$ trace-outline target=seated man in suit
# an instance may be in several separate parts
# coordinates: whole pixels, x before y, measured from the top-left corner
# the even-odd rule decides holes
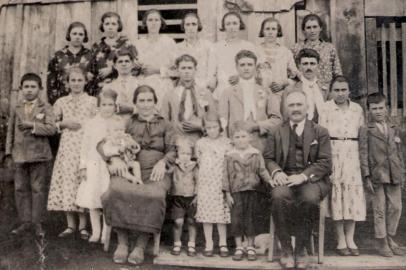
[[[307,266],[307,257],[306,248],[310,240],[311,228],[311,215],[320,202],[330,191],[329,175],[332,171],[331,150],[329,134],[326,129],[306,119],[307,104],[306,95],[302,91],[296,90],[287,94],[285,102],[288,120],[276,128],[275,132],[269,135],[264,153],[266,165],[272,177],[272,216],[275,222],[276,233],[281,243],[283,254],[281,258],[282,267],[289,268],[295,268],[291,239],[291,235],[296,237],[295,253],[296,257],[296,268],[304,270]]]

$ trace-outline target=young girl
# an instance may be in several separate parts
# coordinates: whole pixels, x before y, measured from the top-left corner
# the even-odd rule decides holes
[[[54,166],[48,200],[48,210],[59,211],[65,211],[67,222],[67,228],[59,234],[59,237],[65,237],[71,235],[76,231],[77,227],[74,213],[79,212],[79,231],[82,239],[87,239],[89,235],[86,229],[86,218],[83,209],[78,207],[75,203],[78,188],[80,183],[79,170],[79,163],[80,147],[83,136],[83,123],[95,115],[96,107],[96,98],[88,96],[84,91],[86,80],[86,76],[85,71],[78,67],[70,68],[67,80],[70,91],[69,95],[58,99],[54,105],[54,111],[56,116],[58,129],[62,135],[59,150],[57,154]]]
[[[196,189],[197,167],[197,163],[192,160],[193,152],[193,145],[191,141],[183,137],[181,137],[176,140],[177,156],[173,169],[173,178],[171,191],[172,199],[172,207],[171,211],[174,222],[174,226],[173,230],[174,236],[174,245],[171,254],[174,255],[180,255],[181,251],[181,238],[185,215],[187,218],[189,237],[187,252],[188,256],[195,256],[196,254],[195,244],[196,234],[196,229],[194,217],[196,210]]]
[[[262,22],[259,37],[263,38],[263,42],[260,44],[263,50],[266,63],[261,70],[261,73],[264,87],[269,87],[273,93],[281,93],[277,95],[280,97],[282,92],[290,83],[289,77],[293,78],[299,75],[292,53],[288,48],[282,45],[280,39],[283,35],[281,25],[277,19],[271,17],[266,19]]]
[[[232,260],[241,261],[244,255],[244,250],[242,246],[242,236],[245,236],[248,244],[247,249],[247,260],[252,261],[257,260],[254,244],[254,238],[261,231],[258,231],[258,216],[260,216],[261,207],[259,205],[258,190],[260,181],[270,182],[271,178],[266,168],[261,152],[257,149],[250,145],[251,138],[248,125],[243,122],[236,122],[233,127],[234,133],[232,136],[233,145],[233,149],[226,154],[226,168],[227,174],[223,181],[223,188],[226,193],[227,202],[231,210],[231,232],[235,238],[236,246],[236,250]]]
[[[90,209],[90,217],[92,228],[92,235],[88,242],[99,242],[101,233],[101,225],[100,218],[102,205],[101,202],[101,196],[108,188],[110,176],[107,166],[105,162],[97,151],[97,147],[98,143],[108,136],[114,136],[114,134],[122,134],[124,131],[124,123],[121,117],[115,114],[116,107],[115,103],[117,98],[117,93],[112,90],[106,89],[101,92],[98,98],[99,113],[92,119],[87,122],[85,126],[83,139],[80,154],[80,174],[83,179],[79,187],[76,202],[78,206]]]
[[[213,256],[213,240],[212,238],[213,224],[217,224],[219,236],[220,257],[228,257],[228,250],[226,242],[226,224],[230,223],[230,211],[226,203],[222,188],[222,182],[224,177],[225,165],[225,154],[231,147],[229,139],[221,135],[222,130],[219,117],[213,114],[209,114],[203,118],[203,125],[207,136],[200,139],[196,142],[195,150],[198,161],[199,169],[197,185],[197,212],[195,217],[197,222],[203,223],[206,245],[203,255],[209,257]]]

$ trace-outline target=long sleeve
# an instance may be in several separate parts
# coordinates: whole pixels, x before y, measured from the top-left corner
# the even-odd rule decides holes
[[[51,136],[55,134],[56,133],[55,116],[53,110],[53,109],[49,104],[45,104],[45,115],[44,120],[43,122],[39,121],[34,121],[34,128],[32,132],[34,135],[41,136]]]
[[[333,78],[338,75],[342,75],[342,70],[338,54],[335,48],[336,47],[332,47],[331,54],[332,68]]]
[[[175,132],[172,126],[169,122],[165,121],[165,132],[164,136],[165,152],[164,160],[166,163],[168,168],[175,160],[176,158],[176,151],[175,140],[176,140],[175,136]]]
[[[160,110],[160,114],[166,121],[171,122],[173,121],[172,116],[170,100],[170,97],[175,94],[171,91],[168,91],[165,95],[162,101]]]
[[[58,69],[57,67],[58,63],[58,59],[56,55],[49,61],[48,65],[47,76],[47,95],[48,101],[50,104],[54,104],[57,99],[59,98],[59,94],[60,82],[58,79]]]
[[[6,138],[6,146],[5,153],[6,155],[10,155],[12,152],[13,145],[14,141],[14,136],[15,122],[16,114],[14,109],[12,109],[10,115],[8,122],[8,126]]]
[[[219,112],[218,111],[221,122],[222,126],[226,131],[226,127],[229,125],[230,115],[229,116],[230,110],[230,106],[229,95],[228,90],[225,90],[221,95],[219,100],[219,104],[218,108]]]
[[[264,182],[269,183],[272,181],[271,177],[268,171],[265,166],[265,162],[263,157],[261,156],[263,155],[259,155],[259,166],[257,172],[257,173],[261,178]]]
[[[281,106],[279,99],[280,101],[280,99],[276,97],[276,95],[272,93],[270,93],[267,100],[267,107],[266,111],[267,115],[267,119],[262,121],[258,121],[258,123],[260,130],[260,134],[265,134],[269,132],[272,128],[278,125],[282,122],[282,118],[280,106]]]
[[[370,176],[368,153],[369,153],[368,140],[368,130],[366,126],[364,126],[360,128],[359,133],[359,151],[360,159],[361,173],[364,180],[364,182],[366,177]]]
[[[276,171],[280,171],[282,170],[276,160],[276,142],[275,133],[271,131],[268,135],[268,136],[263,154],[264,162],[265,160],[265,165],[271,175],[273,176]]]

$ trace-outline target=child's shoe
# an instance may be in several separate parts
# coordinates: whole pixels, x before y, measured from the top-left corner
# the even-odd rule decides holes
[[[128,252],[128,246],[126,245],[118,245],[114,253],[113,257],[113,261],[118,264],[123,264],[127,262]]]
[[[178,256],[180,255],[181,251],[181,242],[175,242],[173,247],[171,251],[171,255]]]
[[[406,254],[405,250],[404,250],[394,241],[392,237],[388,236],[387,239],[388,239],[388,243],[389,247],[393,253],[393,254],[398,256],[402,256]]]
[[[248,261],[256,261],[257,259],[256,251],[254,247],[247,247],[247,257]]]
[[[393,257],[394,255],[394,254],[390,248],[388,244],[387,238],[383,238],[381,239],[376,239],[379,241],[378,254],[384,257]]]
[[[195,257],[196,255],[196,253],[195,242],[188,242],[187,255],[191,257]]]
[[[236,261],[241,261],[243,259],[244,255],[244,249],[241,247],[237,247],[235,250],[235,252],[233,256],[232,257],[233,260]]]
[[[58,238],[65,238],[73,236],[74,232],[75,234],[75,229],[71,227],[67,227],[64,231],[58,234]]]
[[[219,247],[219,253],[220,257],[228,257],[229,255],[229,251],[227,247],[228,246],[223,246],[223,245]]]

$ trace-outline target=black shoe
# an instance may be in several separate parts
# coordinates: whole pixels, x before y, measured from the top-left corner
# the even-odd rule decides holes
[[[42,226],[41,223],[38,223],[34,225],[35,235],[38,237],[44,237],[45,235],[45,231],[44,231]]]
[[[31,224],[27,222],[20,225],[20,226],[16,228],[11,231],[11,234],[16,235],[20,235],[30,230],[31,228]]]

